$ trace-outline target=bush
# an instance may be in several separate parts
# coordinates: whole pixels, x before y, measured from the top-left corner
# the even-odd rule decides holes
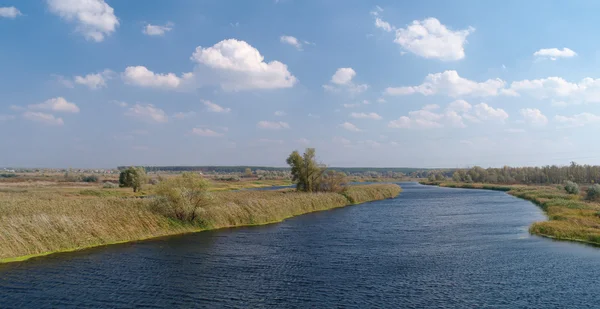
[[[152,185],[157,185],[161,182],[158,180],[159,179],[153,178],[149,180],[149,183]]]
[[[103,184],[103,188],[108,189],[118,188],[119,186],[118,184],[110,182],[106,182]]]
[[[588,187],[587,192],[586,199],[591,201],[595,201],[599,199],[600,199],[600,185],[598,184],[591,185],[593,186]]]
[[[83,182],[94,183],[99,181],[99,177],[95,175],[91,175],[87,176],[84,176],[82,179]]]
[[[564,186],[565,191],[569,194],[579,194],[579,185],[571,181],[567,181]]]
[[[208,189],[210,182],[196,174],[192,173],[183,173],[183,175],[167,179],[158,184],[155,191],[157,196],[153,203],[153,209],[163,215],[172,218],[187,222],[195,222],[199,221],[199,215],[203,207],[207,206],[211,199]]]

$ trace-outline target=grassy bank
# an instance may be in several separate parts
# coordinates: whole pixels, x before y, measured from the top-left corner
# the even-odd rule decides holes
[[[290,191],[257,191],[213,192],[213,199],[210,204],[202,208],[201,222],[194,224],[181,222],[164,216],[152,210],[152,199],[135,197],[122,193],[121,189],[60,190],[56,189],[29,187],[25,189],[13,188],[0,190],[0,262],[16,261],[55,252],[67,251],[169,235],[229,227],[266,224],[281,221],[287,218],[311,212],[325,210],[375,200],[396,197],[401,191],[399,186],[391,184],[376,184],[350,187],[346,194],[330,193],[301,193]]]
[[[577,194],[567,194],[562,186],[499,185],[491,184],[442,182],[438,183],[423,182],[423,184],[438,185],[444,187],[461,188],[484,189],[503,191],[514,196],[531,201],[539,206],[544,210],[548,217],[548,221],[538,222],[533,223],[528,230],[533,234],[556,239],[574,241],[600,245],[600,204],[596,202],[589,202],[584,199],[584,192]]]

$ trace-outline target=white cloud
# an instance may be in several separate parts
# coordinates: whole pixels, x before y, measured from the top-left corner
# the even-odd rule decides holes
[[[196,112],[192,111],[188,111],[190,112],[179,112],[174,114],[173,117],[179,119],[185,119],[194,117],[196,114]]]
[[[551,48],[547,49],[541,49],[537,51],[533,54],[535,58],[541,59],[545,59],[556,60],[559,58],[568,58],[573,57],[577,55],[577,53],[572,50],[568,48],[563,48],[562,50],[555,48]]]
[[[283,140],[269,139],[265,138],[261,138],[257,140],[259,143],[268,144],[283,144],[284,142]]]
[[[555,101],[562,101],[566,104],[570,103],[573,104],[580,101],[594,103],[600,102],[600,78],[596,79],[588,77],[584,78],[578,83],[569,82],[560,77],[549,77],[545,78],[532,80],[525,80],[512,82],[509,90],[516,93],[530,96],[537,99],[558,99]]]
[[[287,114],[283,111],[277,111],[273,113],[275,114],[273,115],[278,116],[284,116]]]
[[[231,111],[231,109],[229,108],[224,108],[219,105],[207,100],[202,100],[203,104],[206,106],[208,111],[218,113],[227,113]]]
[[[474,106],[474,114],[478,119],[483,120],[498,121],[502,122],[508,118],[509,116],[503,109],[499,108],[494,109],[494,108],[485,103],[481,103]]]
[[[347,146],[351,145],[351,141],[345,138],[341,137],[333,137],[332,140],[332,142],[336,144],[340,144],[346,146]]]
[[[122,75],[123,79],[126,83],[142,87],[162,88],[167,89],[173,89],[181,86],[182,80],[187,78],[185,73],[181,78],[177,76],[173,73],[161,74],[155,73],[149,70],[143,66],[128,66]]]
[[[240,41],[235,39],[228,39],[220,42],[211,47],[205,48],[197,47],[191,58],[195,62],[199,65],[198,70],[204,71],[198,73],[198,78],[204,79],[205,83],[217,83],[225,90],[236,91],[254,89],[269,89],[288,88],[293,87],[297,80],[288,70],[286,65],[278,61],[265,62],[263,57],[258,50],[244,41]]]
[[[73,81],[70,80],[61,75],[52,74],[51,76],[55,79],[56,82],[63,86],[67,88],[73,88],[75,87]]]
[[[465,128],[466,126],[463,120],[465,119],[470,121],[479,123],[483,121],[494,121],[503,122],[509,115],[501,108],[495,109],[484,103],[477,104],[474,108],[467,102],[463,100],[458,100],[449,104],[445,111],[436,112],[440,107],[434,104],[426,105],[420,110],[408,112],[408,116],[403,116],[388,123],[388,127],[394,128],[429,129],[446,127],[447,126],[459,128]]]
[[[88,74],[84,76],[75,76],[75,83],[89,87],[91,89],[98,89],[106,86],[106,81],[112,78],[113,72],[110,70],[104,70],[103,72],[97,73]]]
[[[555,115],[555,121],[563,124],[567,127],[573,127],[584,126],[589,124],[600,123],[600,116],[586,112],[570,116]]]
[[[311,118],[316,119],[320,118],[320,115],[316,114],[309,113],[307,116]]]
[[[128,103],[123,101],[113,100],[111,101],[110,102],[122,108],[127,107],[128,105]]]
[[[377,17],[375,21],[375,26],[387,32],[391,32],[393,28],[389,23],[382,20],[381,18]]]
[[[338,68],[330,80],[330,84],[323,85],[323,88],[328,91],[334,92],[338,92],[342,91],[347,92],[352,95],[357,94],[363,92],[368,89],[369,86],[366,84],[356,84],[351,80],[356,76],[356,72],[351,68]]]
[[[479,97],[494,96],[501,94],[510,94],[502,91],[505,85],[504,81],[500,79],[489,79],[483,82],[477,82],[460,77],[456,71],[450,70],[442,73],[428,74],[421,85],[400,87],[393,88],[393,87],[386,88],[385,93],[388,95],[408,95],[418,93],[426,96],[439,94],[440,95],[447,95],[452,97],[467,96],[475,96]]]
[[[0,7],[0,17],[13,19],[17,17],[18,16],[22,15],[22,14],[17,8],[13,7]]]
[[[405,50],[425,58],[435,58],[444,61],[460,60],[465,57],[464,47],[468,35],[472,33],[475,29],[471,27],[463,30],[452,31],[442,24],[435,18],[428,18],[421,21],[414,20],[412,24],[404,28],[397,29],[395,42],[401,46]]]
[[[350,117],[360,119],[369,119],[378,120],[382,119],[382,117],[376,113],[372,112],[370,113],[352,113],[351,112]]]
[[[340,127],[346,130],[356,132],[361,132],[362,130],[357,127],[353,124],[349,122],[345,122],[341,124],[340,123]]]
[[[168,117],[166,113],[161,109],[155,107],[151,104],[141,105],[143,104],[136,104],[129,108],[125,115],[136,118],[140,119],[140,120],[152,123],[163,123],[168,122]]]
[[[353,108],[361,106],[361,104],[357,103],[351,103],[353,104],[348,103],[344,103],[343,106],[345,108]]]
[[[142,31],[145,34],[149,36],[164,36],[165,33],[171,31],[173,28],[174,24],[170,22],[166,23],[168,24],[162,25],[157,25],[147,24]]]
[[[24,118],[31,121],[42,123],[48,125],[53,125],[60,126],[64,125],[64,122],[62,118],[58,118],[51,114],[36,112],[26,111],[23,115]]]
[[[45,102],[39,104],[29,105],[28,108],[32,110],[46,110],[58,112],[78,113],[80,110],[77,105],[68,101],[62,97],[56,97],[58,98],[53,98],[45,101]]]
[[[510,128],[508,129],[503,130],[508,133],[523,133],[526,131],[523,129]]]
[[[376,5],[374,10],[369,13],[374,16],[378,16],[380,12],[383,12],[384,11],[380,6]]]
[[[537,126],[543,126],[547,124],[548,120],[546,116],[542,114],[542,112],[538,109],[526,108],[520,110],[520,113],[526,122],[532,125]]]
[[[259,121],[257,125],[258,128],[265,129],[277,130],[282,129],[287,129],[289,128],[289,124],[285,122],[277,122],[263,121]]]
[[[76,31],[82,33],[86,39],[98,42],[103,41],[105,37],[113,33],[119,25],[119,20],[114,14],[114,10],[103,0],[47,0],[48,5],[50,12],[59,16],[67,21],[76,23]]]
[[[378,98],[377,101],[379,103],[384,103],[387,101],[383,98]]]
[[[300,50],[302,50],[302,43],[296,38],[292,36],[288,36],[284,35],[280,37],[280,42],[293,46],[297,49]]]
[[[192,130],[192,134],[193,134],[205,137],[218,137],[223,136],[223,134],[210,129],[204,128],[193,128]]]

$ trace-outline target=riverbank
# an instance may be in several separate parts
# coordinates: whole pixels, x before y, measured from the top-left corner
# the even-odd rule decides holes
[[[532,234],[559,240],[573,241],[596,245],[600,245],[600,204],[596,202],[591,202],[584,200],[584,193],[576,194],[567,194],[562,186],[558,185],[550,186],[508,185],[473,183],[435,182],[422,182],[422,184],[454,188],[482,189],[503,191],[509,194],[532,202],[541,207],[548,217],[548,221],[536,222],[530,226],[529,231]]]
[[[0,190],[0,262],[22,261],[33,257],[106,245],[147,239],[157,237],[223,228],[267,224],[281,221],[294,216],[397,196],[402,191],[399,186],[393,184],[353,185],[343,193],[301,193],[289,190],[275,191],[255,191],[213,192],[213,201],[202,209],[202,222],[197,224],[187,223],[168,218],[152,210],[151,203],[153,198],[142,198],[125,196],[117,189],[80,190],[76,192],[33,188],[14,190]],[[103,194],[90,194],[90,191],[100,192]]]

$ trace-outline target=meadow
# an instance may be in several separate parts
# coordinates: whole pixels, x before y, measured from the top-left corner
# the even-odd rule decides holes
[[[520,198],[531,201],[543,209],[549,221],[535,222],[529,227],[529,233],[555,239],[582,242],[596,245],[600,245],[600,203],[585,199],[586,188],[577,194],[568,194],[562,185],[515,185],[472,183],[444,182],[421,182],[424,184],[455,188],[485,189],[503,191]]]
[[[141,192],[133,193],[130,188],[105,188],[96,182],[92,184],[45,181],[0,183],[0,262],[18,261],[51,253],[78,250],[91,247],[146,239],[156,237],[230,227],[268,224],[306,213],[346,206],[369,201],[396,197],[402,189],[395,184],[376,184],[351,186],[342,193],[303,193],[288,189],[273,191],[232,190],[290,184],[283,181],[272,181],[228,183],[212,183],[209,193],[212,197],[210,203],[201,208],[199,222],[185,222],[164,215],[152,209],[153,185],[145,185]]]

